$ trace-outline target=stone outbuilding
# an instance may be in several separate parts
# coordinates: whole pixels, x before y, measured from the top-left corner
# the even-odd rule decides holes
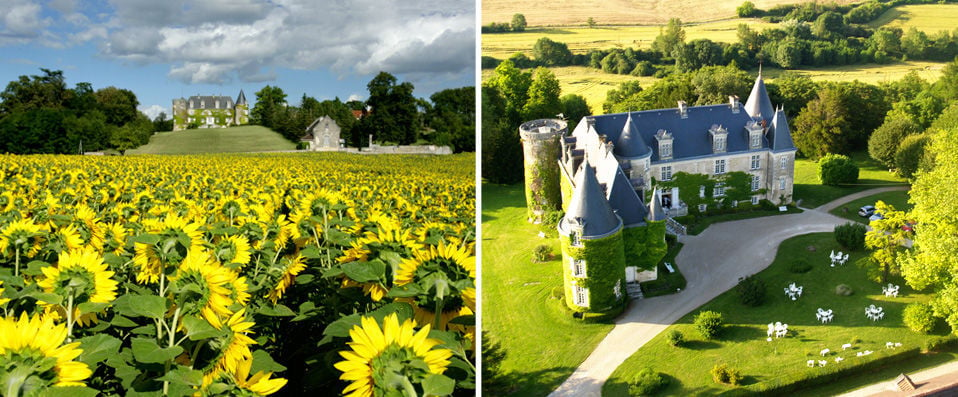
[[[300,138],[300,141],[307,144],[306,150],[317,151],[339,151],[343,146],[343,142],[341,138],[341,129],[335,121],[328,114],[317,119],[308,126],[306,130],[306,134]]]

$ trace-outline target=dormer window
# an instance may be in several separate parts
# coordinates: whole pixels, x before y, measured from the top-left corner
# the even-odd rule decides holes
[[[672,134],[665,130],[659,129],[655,136],[655,137],[658,142],[659,160],[665,160],[672,159],[673,155],[673,138]]]
[[[730,107],[732,111],[733,114],[738,114],[740,109],[740,101],[738,96],[736,95],[730,95],[729,98]]]
[[[584,226],[584,221],[580,218],[576,217],[575,219],[569,220],[570,226],[570,245],[573,247],[581,247],[582,245],[581,237]]]
[[[713,153],[722,153],[726,152],[727,148],[727,131],[724,127],[717,125],[713,125],[709,130],[713,143]]]
[[[763,130],[762,126],[758,123],[754,122],[750,122],[745,127],[749,140],[749,149],[761,149],[761,141]]]
[[[688,107],[685,101],[678,101],[678,108],[679,114],[682,119],[687,119],[688,117]]]

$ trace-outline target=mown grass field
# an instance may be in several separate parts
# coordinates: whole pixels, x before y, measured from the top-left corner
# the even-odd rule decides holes
[[[877,19],[868,24],[872,27],[888,26],[901,28],[905,30],[912,27],[930,34],[943,30],[953,32],[958,24],[958,4],[928,4],[926,5],[908,5],[897,7],[887,11]]]
[[[713,382],[709,371],[715,364],[726,363],[745,375],[745,386],[769,381],[798,372],[815,373],[821,369],[807,367],[806,360],[821,360],[820,351],[827,347],[833,352],[827,355],[828,366],[847,365],[891,353],[884,345],[889,341],[902,343],[901,349],[918,347],[926,340],[947,334],[947,329],[939,329],[935,336],[920,335],[909,330],[902,324],[901,312],[907,303],[929,301],[931,294],[912,291],[900,280],[892,280],[903,287],[898,298],[887,298],[881,292],[881,285],[865,278],[864,271],[851,264],[866,252],[853,252],[847,266],[829,267],[828,252],[839,248],[831,233],[818,233],[795,237],[783,242],[773,263],[757,276],[766,282],[768,295],[764,304],[754,308],[743,306],[734,291],[727,292],[682,318],[640,349],[614,372],[603,388],[603,395],[616,396],[628,395],[626,384],[633,374],[646,367],[666,374],[673,380],[662,395],[678,395],[719,394],[733,388]],[[726,326],[717,339],[704,340],[692,324],[694,316],[703,309],[722,312]],[[766,341],[767,323],[777,321],[789,324],[789,337]],[[813,270],[802,274],[790,273],[787,266],[799,257],[808,258]],[[804,286],[803,296],[794,302],[786,297],[781,290],[791,282]],[[886,314],[882,320],[876,322],[865,318],[864,308],[871,304],[883,307]],[[673,329],[681,332],[686,340],[682,347],[670,347],[664,336]],[[817,321],[815,315],[817,308],[833,309],[834,321],[824,325]],[[852,296],[838,296],[833,291],[838,284],[846,284],[855,291]],[[855,353],[870,350],[878,354],[861,358]],[[854,385],[843,381],[837,388],[846,390]],[[852,342],[853,348],[843,352],[840,346]],[[839,364],[833,360],[839,356],[847,360]],[[816,247],[814,252],[809,251],[810,246]]]
[[[545,244],[551,246],[553,254],[561,251],[555,233],[545,239],[537,237],[540,228],[527,222],[523,184],[505,186],[484,184],[482,190],[482,253],[482,320],[484,333],[494,341],[499,343],[507,355],[501,364],[502,371],[508,373],[514,388],[509,395],[522,396],[544,396],[560,385],[590,353],[606,334],[614,327],[610,324],[584,323],[573,319],[560,300],[552,298],[553,290],[562,286],[561,260],[557,259],[546,263],[532,263],[532,251],[535,246]]]
[[[887,204],[892,205],[896,210],[907,211],[914,206],[908,202],[908,191],[892,191],[890,192],[885,192],[854,200],[849,202],[830,211],[831,214],[854,221],[867,224],[869,223],[868,218],[860,217],[857,213],[859,208],[866,205],[873,205],[879,200],[883,201]]]
[[[157,133],[151,137],[149,144],[127,151],[128,154],[183,154],[216,153],[251,152],[286,150],[294,150],[296,145],[270,129],[260,126],[248,125],[228,128],[198,129]]]
[[[850,156],[860,170],[858,183],[853,185],[837,186],[827,186],[821,184],[818,175],[818,163],[808,159],[797,159],[795,163],[795,172],[793,200],[801,200],[801,206],[805,208],[813,208],[829,202],[843,196],[868,189],[880,187],[907,185],[907,181],[893,174],[869,157],[866,152],[857,152]]]
[[[737,7],[741,5],[742,1],[702,0],[675,1],[633,0],[617,0],[613,1],[591,0],[570,1],[566,0],[535,0],[519,2],[504,0],[483,0],[481,24],[487,25],[493,22],[510,22],[514,13],[522,13],[530,26],[562,26],[585,25],[590,16],[600,25],[639,25],[664,24],[671,17],[679,17],[688,22],[698,22],[719,20],[735,16]],[[801,3],[797,0],[753,0],[754,5],[760,9],[769,9],[776,5]],[[861,0],[837,0],[836,3],[843,4],[854,3]]]

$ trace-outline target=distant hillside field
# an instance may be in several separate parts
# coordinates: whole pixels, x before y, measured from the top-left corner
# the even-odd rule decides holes
[[[655,0],[533,0],[518,2],[511,0],[482,0],[482,25],[487,25],[493,22],[510,22],[514,14],[519,13],[524,15],[529,26],[566,26],[585,25],[588,18],[592,17],[599,25],[648,25],[665,24],[669,18],[678,17],[685,22],[704,22],[730,18],[736,16],[736,9],[744,1],[710,0],[665,1]],[[751,0],[758,9],[768,10],[776,5],[801,3],[801,0]],[[844,4],[860,2],[862,0],[836,0],[835,3]]]
[[[252,125],[228,128],[198,129],[171,132],[164,132],[158,133],[151,137],[150,143],[139,148],[128,151],[129,154],[187,154],[210,153],[245,152],[274,151],[279,150],[294,150],[296,145],[284,138],[279,134],[265,127]]]
[[[909,5],[896,7],[887,11],[877,19],[868,24],[873,27],[888,26],[901,28],[905,30],[912,27],[929,34],[944,30],[950,32],[954,31],[958,25],[958,4],[930,4],[928,5]]]

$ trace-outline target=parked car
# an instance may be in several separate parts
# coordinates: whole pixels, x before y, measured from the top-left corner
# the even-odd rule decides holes
[[[883,219],[883,217],[881,213],[877,212],[873,212],[871,216],[869,217],[869,221],[873,221]]]
[[[865,218],[871,217],[874,213],[876,208],[872,205],[868,205],[861,207],[858,212],[858,215],[862,217],[867,217]]]

